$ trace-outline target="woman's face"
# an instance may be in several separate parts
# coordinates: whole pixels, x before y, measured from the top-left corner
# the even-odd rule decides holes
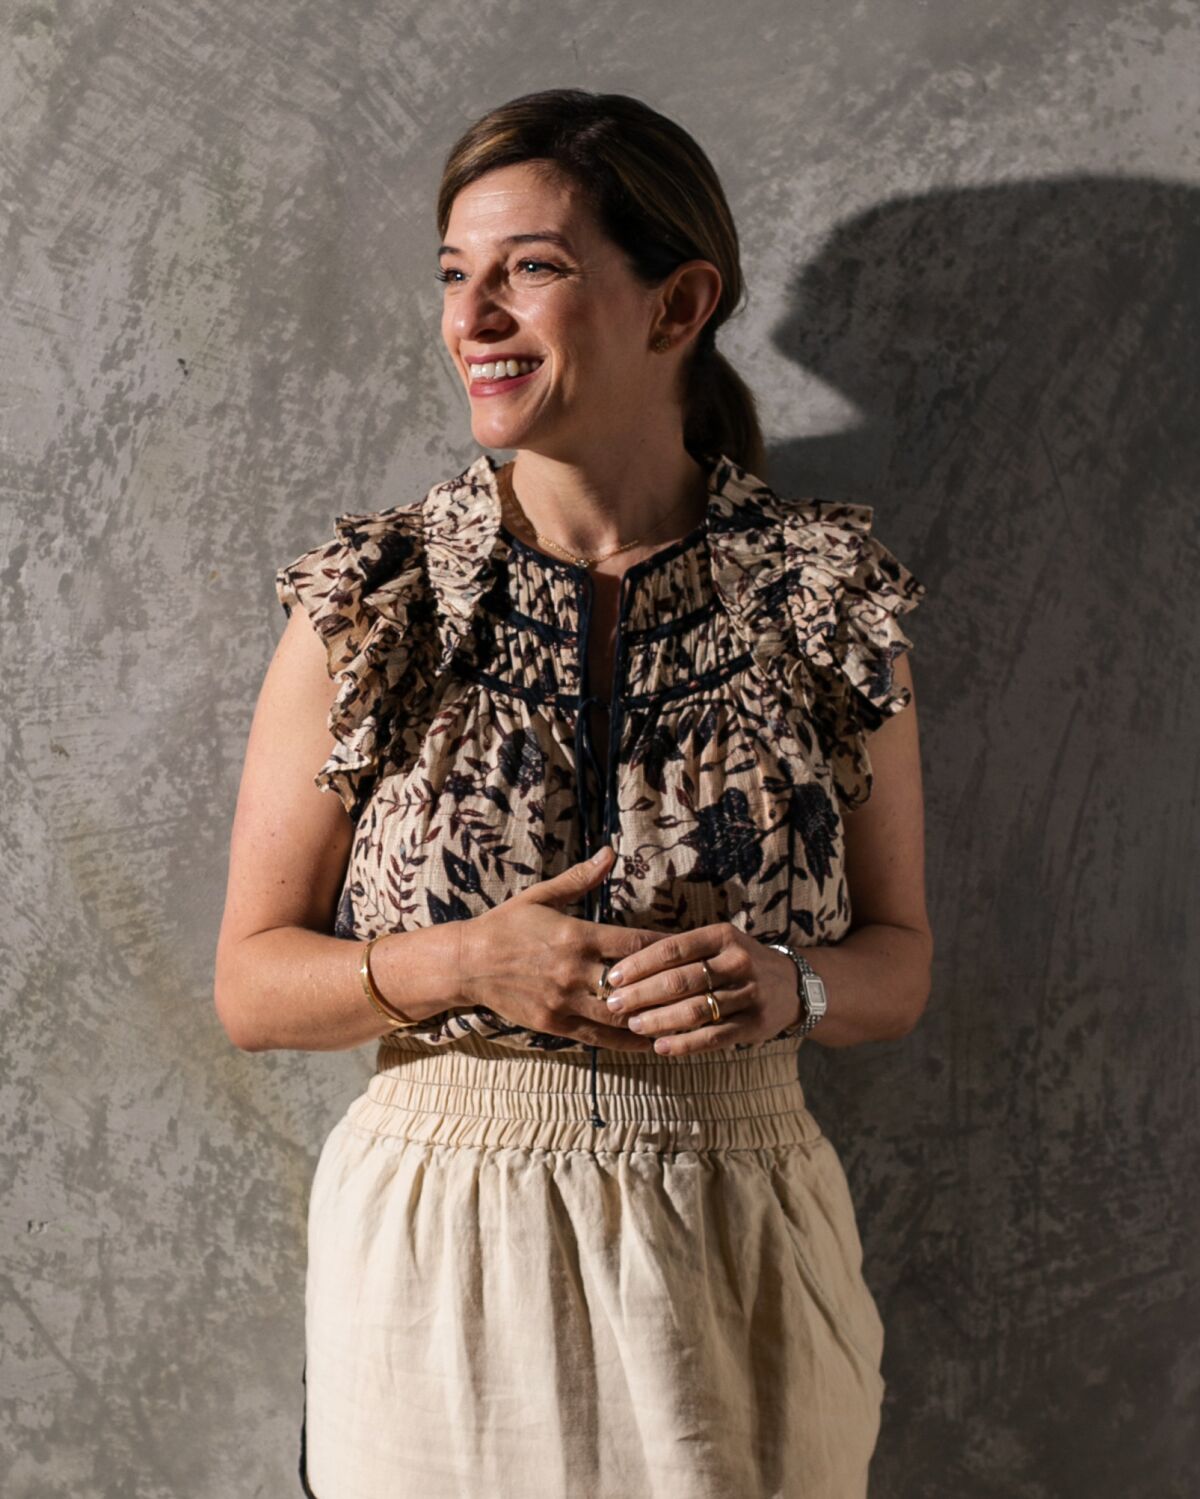
[[[649,289],[636,280],[621,251],[604,237],[570,182],[559,173],[548,181],[524,162],[494,170],[462,190],[454,201],[439,264],[444,277],[442,335],[470,398],[473,436],[481,445],[501,449],[524,448],[574,462],[591,446],[645,434],[648,417],[671,400],[671,361],[649,350],[657,319],[663,310],[662,289]],[[470,366],[503,358],[540,360],[534,373],[496,381],[472,376]]]

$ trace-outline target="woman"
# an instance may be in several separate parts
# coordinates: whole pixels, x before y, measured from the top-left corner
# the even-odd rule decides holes
[[[481,446],[517,451],[510,465],[481,454],[461,473],[390,509],[339,517],[334,537],[280,570],[276,585],[289,619],[257,704],[233,831],[229,893],[218,953],[215,1003],[232,1041],[245,1049],[339,1050],[378,1040],[375,1074],[323,1145],[310,1203],[302,1489],[322,1499],[511,1495],[847,1499],[863,1493],[880,1420],[883,1327],[864,1278],[852,1203],[839,1159],[805,1104],[794,1061],[805,1036],[834,1047],[907,1034],[927,1001],[932,943],[924,903],[919,749],[901,616],[925,589],[876,539],[868,506],[779,499],[766,484],[753,398],[713,344],[742,295],[736,229],[711,164],[686,132],[635,100],[563,89],[515,99],[478,120],[449,154],[438,199],[444,338]]]

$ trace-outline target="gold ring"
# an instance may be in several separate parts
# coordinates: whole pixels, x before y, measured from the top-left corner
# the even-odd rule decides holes
[[[709,1007],[712,1022],[717,1023],[721,1018],[721,1011],[713,989],[712,976],[707,964],[702,958],[701,965],[704,973],[707,989],[705,997]]]
[[[609,972],[613,965],[613,962],[604,962],[602,966],[600,985],[598,992],[598,997],[603,1000],[607,999],[611,991],[608,979]]]

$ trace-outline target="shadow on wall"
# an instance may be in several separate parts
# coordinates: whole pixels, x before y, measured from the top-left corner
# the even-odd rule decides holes
[[[873,503],[876,532],[930,589],[907,624],[922,727],[931,912],[937,946],[933,998],[910,1038],[841,1052],[803,1047],[800,1073],[853,1182],[870,1281],[887,1323],[887,1404],[871,1494],[893,1496],[1176,1495],[1199,1460],[1191,1404],[1199,1378],[1195,1195],[1179,1185],[1196,1179],[1196,890],[1200,531],[1200,193],[1181,184],[1089,177],[940,192],[888,202],[839,226],[798,277],[776,347],[857,404],[863,420],[852,430],[774,447],[768,472],[779,492]]]

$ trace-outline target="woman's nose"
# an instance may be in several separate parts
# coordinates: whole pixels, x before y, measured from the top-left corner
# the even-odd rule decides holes
[[[482,331],[492,332],[509,328],[513,322],[511,315],[493,293],[485,287],[470,287],[463,292],[455,303],[453,317],[453,331],[460,340],[469,341]]]

